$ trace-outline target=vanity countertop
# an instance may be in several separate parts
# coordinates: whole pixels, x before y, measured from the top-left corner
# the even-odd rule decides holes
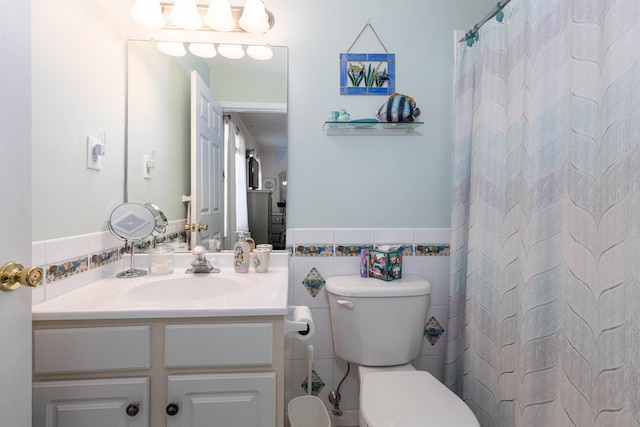
[[[268,273],[256,273],[252,267],[248,273],[234,273],[230,254],[225,253],[216,255],[216,260],[222,271],[216,274],[184,274],[192,257],[188,254],[176,254],[174,272],[167,275],[148,275],[136,278],[117,278],[113,276],[91,283],[69,293],[32,305],[33,321],[54,320],[101,320],[112,319],[257,316],[286,315],[288,294],[288,255],[284,253],[272,253]],[[136,266],[145,264],[145,260],[136,260]]]

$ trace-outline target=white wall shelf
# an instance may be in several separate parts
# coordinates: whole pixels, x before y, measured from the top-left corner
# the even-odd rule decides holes
[[[418,136],[423,134],[415,130],[425,122],[402,122],[398,123],[386,122],[364,122],[352,121],[348,122],[328,121],[323,124],[323,131],[325,135],[350,136]]]

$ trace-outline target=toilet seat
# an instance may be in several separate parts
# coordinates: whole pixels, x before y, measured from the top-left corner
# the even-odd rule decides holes
[[[388,371],[370,373],[363,376],[360,391],[360,406],[361,414],[368,427],[422,427],[431,426],[438,427],[442,426],[453,427],[479,427],[479,423],[470,409],[462,400],[429,373],[424,371]]]

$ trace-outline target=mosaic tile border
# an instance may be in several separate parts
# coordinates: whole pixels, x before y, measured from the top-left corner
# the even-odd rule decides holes
[[[358,256],[363,248],[371,249],[377,246],[373,244],[340,244],[336,245],[326,244],[303,244],[299,245],[287,245],[286,250],[290,256],[301,257],[313,257],[318,256],[322,257],[335,256],[339,257]],[[409,256],[450,256],[450,245],[446,243],[422,243],[418,244],[400,243],[404,255]]]
[[[67,260],[52,264],[47,265],[45,269],[46,273],[46,283],[50,283],[60,281],[65,279],[85,272],[97,268],[113,263],[122,259],[122,248],[113,248],[86,256],[82,256],[77,258]]]
[[[174,242],[186,242],[187,236],[186,231],[181,231],[147,239],[143,241],[139,241],[135,243],[135,249],[136,253],[141,253],[146,252],[158,246],[163,245]],[[128,252],[128,244],[126,247]]]

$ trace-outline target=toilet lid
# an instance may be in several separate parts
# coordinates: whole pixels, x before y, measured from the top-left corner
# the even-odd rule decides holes
[[[377,372],[365,375],[361,387],[361,394],[360,398],[361,414],[369,427],[423,427],[427,426],[468,427],[479,427],[479,423],[467,405],[457,396],[429,373],[424,371],[391,371],[389,372]]]

